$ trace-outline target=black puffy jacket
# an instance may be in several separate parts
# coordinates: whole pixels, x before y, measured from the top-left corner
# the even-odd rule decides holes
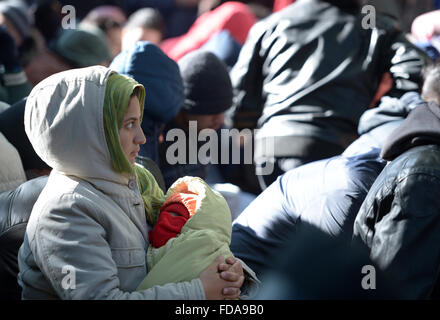
[[[354,241],[363,242],[369,249],[372,260],[382,269],[393,276],[401,291],[412,299],[439,298],[438,286],[440,270],[440,107],[433,103],[420,106],[413,110],[405,121],[393,133],[382,149],[382,157],[391,161],[379,176],[371,188],[356,218],[354,226]]]
[[[34,179],[24,183],[15,189],[0,193],[0,284],[0,300],[16,300],[21,299],[21,289],[17,282],[18,264],[17,259],[18,251],[23,241],[26,228],[33,206],[42,190],[46,184],[47,180],[47,176]]]
[[[259,22],[253,26],[241,51],[237,62],[231,72],[231,76],[235,92],[233,114],[234,128],[261,128],[256,140],[275,135],[275,156],[296,156],[291,148],[296,148],[289,138],[294,137],[310,137],[332,143],[344,148],[357,137],[356,131],[359,118],[372,101],[383,73],[389,72],[394,80],[393,88],[386,94],[397,98],[409,90],[417,91],[421,83],[420,73],[427,58],[422,52],[410,43],[396,27],[393,19],[376,15],[376,28],[365,28],[370,20],[363,15],[344,11],[328,2],[317,0],[301,0]]]

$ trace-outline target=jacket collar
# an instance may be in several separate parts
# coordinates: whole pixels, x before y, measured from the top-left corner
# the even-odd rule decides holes
[[[409,149],[415,146],[433,144],[440,145],[440,108],[435,102],[428,102],[430,103],[425,103],[414,109],[398,128],[393,132],[388,140],[384,144],[381,155],[386,160],[391,161]]]

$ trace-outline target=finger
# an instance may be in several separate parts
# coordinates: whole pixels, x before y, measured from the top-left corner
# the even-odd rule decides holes
[[[234,272],[223,271],[222,273],[221,271],[220,277],[224,280],[230,282],[237,282],[240,278],[241,276],[242,275]]]
[[[234,272],[239,274],[243,274],[243,269],[241,263],[238,261],[235,263],[231,266],[230,266],[229,270],[230,272]]]
[[[240,277],[238,281],[238,284],[237,284],[241,289],[242,284],[243,285],[245,278],[243,275],[241,276]]]
[[[237,262],[236,258],[232,257],[230,257],[226,259],[226,263],[231,264],[229,265],[233,265],[236,261]]]
[[[220,272],[224,271],[228,271],[231,267],[231,265],[223,263],[222,263],[218,265],[218,271]]]
[[[240,276],[238,280],[234,282],[228,282],[227,287],[234,288],[241,288],[244,282],[245,277],[244,276]]]
[[[225,298],[232,299],[238,298],[241,293],[240,289],[236,288],[228,287],[224,288],[223,287],[222,294],[223,294]]]

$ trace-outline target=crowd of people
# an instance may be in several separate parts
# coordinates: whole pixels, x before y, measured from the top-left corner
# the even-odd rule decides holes
[[[0,0],[0,284],[0,299],[426,299],[439,298],[440,234],[440,115],[440,9],[436,1],[318,0],[134,0],[126,1]],[[373,283],[365,284],[364,266],[375,269]]]

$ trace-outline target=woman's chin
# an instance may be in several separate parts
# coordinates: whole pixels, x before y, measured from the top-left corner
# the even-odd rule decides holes
[[[137,158],[130,155],[128,158],[127,156],[127,158],[129,162],[132,166],[135,164],[135,159]]]
[[[132,152],[129,156],[128,158],[131,164],[134,165],[135,163],[136,158],[138,155],[138,153],[136,152]]]

